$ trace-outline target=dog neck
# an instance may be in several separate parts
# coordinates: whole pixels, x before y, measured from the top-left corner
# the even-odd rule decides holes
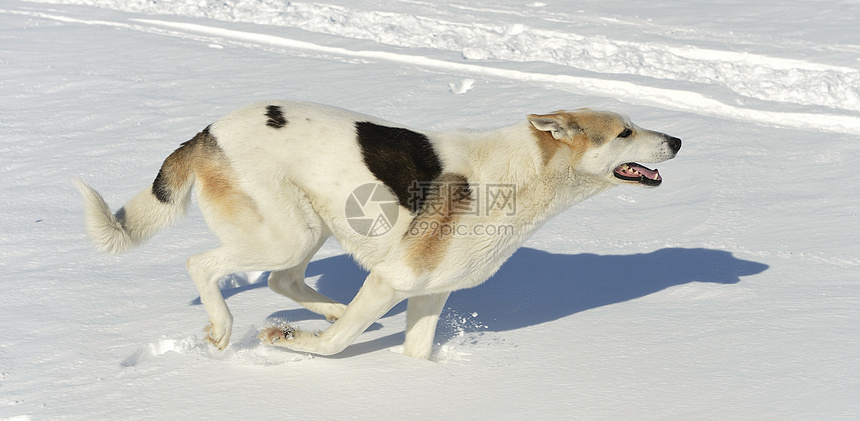
[[[515,185],[519,207],[517,219],[524,218],[527,226],[538,226],[548,219],[577,203],[614,186],[610,181],[575,169],[581,153],[554,139],[544,132],[536,131],[530,123],[524,122],[516,125],[485,131],[463,131],[435,134],[431,138],[439,149],[445,171],[461,174],[474,186]]]

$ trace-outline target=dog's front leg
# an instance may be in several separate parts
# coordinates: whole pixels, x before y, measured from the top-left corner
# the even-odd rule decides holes
[[[450,294],[449,292],[410,297],[408,301],[407,314],[407,323],[404,347],[404,354],[413,358],[428,359],[431,353],[436,329],[440,314]]]
[[[312,353],[322,355],[332,355],[340,352],[349,345],[372,324],[398,303],[407,297],[405,293],[395,290],[371,271],[361,289],[340,318],[326,330],[318,333],[306,332],[290,326],[282,327],[271,327],[264,329],[258,337],[265,342],[273,345],[285,347],[296,351]]]

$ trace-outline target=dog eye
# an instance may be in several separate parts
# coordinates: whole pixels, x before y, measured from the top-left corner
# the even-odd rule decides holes
[[[626,138],[632,135],[632,131],[630,128],[626,128],[617,136],[620,138]]]

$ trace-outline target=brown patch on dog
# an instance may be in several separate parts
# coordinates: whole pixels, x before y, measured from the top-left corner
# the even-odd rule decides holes
[[[152,186],[152,192],[161,203],[173,203],[177,198],[176,196],[187,188],[187,184],[193,181],[191,172],[195,154],[199,144],[207,137],[209,136],[208,127],[190,140],[181,144],[173,153],[166,158],[155,179]]]
[[[409,244],[407,251],[407,257],[413,268],[418,272],[426,272],[435,269],[444,257],[449,242],[456,233],[457,222],[462,214],[469,212],[473,198],[468,181],[462,174],[446,173],[427,185],[428,192],[423,206],[411,223],[405,236]]]
[[[553,131],[542,130],[532,125],[531,128],[543,156],[545,166],[550,159],[558,153],[561,148],[565,148],[570,152],[569,161],[575,165],[575,164],[592,144],[588,134],[582,125],[588,123],[588,121],[580,121],[580,117],[579,113],[572,113],[564,111],[558,111],[554,113],[545,115],[530,115],[531,118],[545,119],[549,121],[553,121],[559,132],[564,133],[559,139],[554,138]]]
[[[559,142],[548,132],[540,130],[530,125],[530,128],[535,138],[542,155],[544,166],[548,163],[551,158],[555,155],[559,148]]]
[[[260,217],[255,202],[237,186],[229,160],[207,127],[190,140],[184,143],[165,160],[152,186],[152,192],[162,203],[171,203],[178,199],[178,195],[187,190],[192,182],[197,183],[201,201],[216,208],[216,212],[228,218],[233,218],[243,211],[249,211]]]
[[[220,216],[229,219],[235,219],[243,213],[249,213],[258,219],[262,218],[253,199],[238,186],[228,158],[218,144],[214,136],[207,136],[198,146],[194,167],[200,200],[213,207]]]
[[[570,122],[581,130],[596,147],[616,137],[624,130],[625,126],[624,120],[618,115],[613,113],[607,112],[592,111],[588,109],[583,109],[573,112],[566,112],[562,113]]]
[[[569,146],[570,152],[569,162],[575,167],[585,153],[592,145],[592,143],[587,135],[583,133],[574,136],[567,144]]]
[[[574,111],[557,111],[551,114],[541,115],[532,114],[528,117],[553,122],[544,124],[547,130],[542,130],[532,125],[531,129],[542,155],[544,164],[548,163],[551,158],[557,154],[559,149],[565,145],[569,147],[572,154],[570,161],[575,164],[590,147],[599,146],[616,137],[626,128],[624,119],[617,114],[609,112],[595,111],[588,109],[581,109]],[[553,136],[553,132],[560,133],[558,140]]]

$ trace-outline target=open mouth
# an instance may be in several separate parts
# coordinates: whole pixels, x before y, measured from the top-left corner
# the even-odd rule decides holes
[[[614,171],[614,176],[622,180],[634,182],[647,186],[655,187],[660,185],[662,182],[662,178],[657,169],[650,169],[640,164],[631,162],[618,166]]]

